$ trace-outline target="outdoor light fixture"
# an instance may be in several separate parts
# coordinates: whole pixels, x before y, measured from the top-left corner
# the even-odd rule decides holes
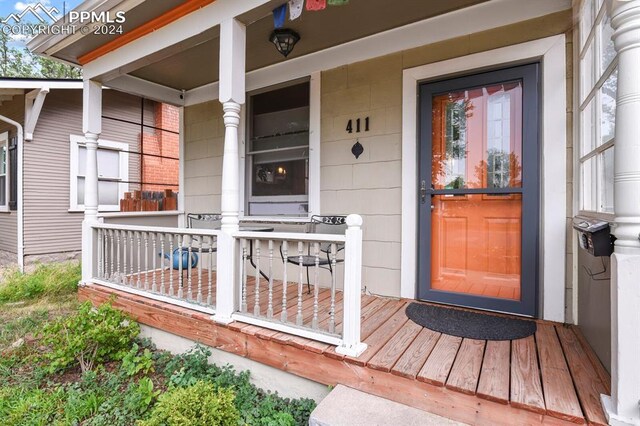
[[[290,54],[293,49],[295,45],[300,39],[299,34],[294,31],[290,29],[275,29],[270,37],[270,41],[275,45],[277,50],[286,58]]]

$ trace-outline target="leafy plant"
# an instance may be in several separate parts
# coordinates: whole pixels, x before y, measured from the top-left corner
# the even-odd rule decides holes
[[[232,390],[220,388],[216,390],[214,384],[203,381],[198,381],[194,385],[183,388],[176,388],[162,395],[153,410],[149,419],[145,421],[138,421],[137,426],[161,426],[165,425],[188,426],[236,426],[241,418],[234,404],[235,395]]]
[[[152,353],[147,347],[141,352],[137,343],[134,343],[130,351],[122,358],[122,370],[129,376],[134,376],[141,372],[146,374],[154,370],[153,364],[154,365]]]
[[[139,382],[129,382],[124,390],[121,389],[125,382],[122,382],[122,376],[115,375],[111,373],[106,373],[103,377],[109,384],[101,387],[105,397],[94,416],[86,420],[83,424],[94,426],[128,426],[134,424],[137,420],[145,417],[160,392],[154,390],[154,385],[150,378],[146,377],[142,378]]]
[[[50,347],[50,351],[45,354],[45,359],[50,362],[47,370],[51,373],[62,370],[77,363],[84,372],[92,369],[95,363],[113,360],[121,360],[128,352],[131,347],[133,340],[139,333],[139,326],[124,313],[111,307],[109,303],[104,304],[96,309],[88,302],[84,302],[80,307],[77,314],[65,318],[61,318],[54,322],[46,325],[43,330],[43,337],[42,342]]]

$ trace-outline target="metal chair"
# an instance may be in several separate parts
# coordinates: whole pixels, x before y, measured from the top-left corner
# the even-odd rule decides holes
[[[331,234],[335,234],[344,235],[347,229],[346,220],[346,216],[340,215],[313,215],[306,232],[308,233]],[[287,262],[296,265],[306,267],[308,293],[311,293],[310,282],[309,268],[316,266],[316,257],[311,252],[311,244],[309,244],[307,254],[302,256],[295,255],[287,257]],[[333,268],[330,256],[332,243],[320,243],[320,252],[326,255],[326,260],[324,257],[320,258],[318,263],[321,268],[328,270],[333,276]],[[337,252],[344,250],[344,244],[337,243]],[[285,259],[281,244],[280,249],[281,257],[284,263]],[[336,263],[344,262],[344,259],[336,259]]]
[[[210,214],[199,214],[189,213],[187,216],[187,228],[194,229],[220,229],[222,216],[216,213]],[[180,262],[184,263],[184,254],[189,251],[189,247],[179,247],[174,250],[175,253],[165,254],[165,259],[169,260],[170,266],[174,269],[180,269],[175,267]],[[202,253],[212,253],[217,252],[216,240],[212,240],[208,247],[204,247],[201,249]],[[197,267],[199,260],[197,254],[191,251],[192,258],[187,260],[187,265],[191,264],[191,268]],[[194,235],[193,240],[201,243],[200,239]],[[184,273],[187,268],[182,267]],[[177,255],[179,259],[175,259]]]

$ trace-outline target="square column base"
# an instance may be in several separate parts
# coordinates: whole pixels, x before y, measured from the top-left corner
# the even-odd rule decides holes
[[[636,426],[640,425],[640,421],[634,421],[634,419],[624,418],[617,415],[614,411],[614,405],[611,397],[607,395],[601,395],[600,397],[601,401],[608,423],[613,426]]]

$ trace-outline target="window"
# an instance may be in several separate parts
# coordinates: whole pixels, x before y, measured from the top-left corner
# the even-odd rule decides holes
[[[585,0],[582,5],[580,17],[580,63],[580,86],[579,90],[580,128],[579,161],[580,196],[579,207],[583,211],[613,214],[613,170],[617,76],[617,58],[611,37],[613,32],[604,2],[600,0]]]
[[[0,135],[0,211],[8,211],[9,185],[9,146],[8,133],[6,132]]]
[[[127,144],[103,140],[99,140],[97,153],[98,159],[98,195],[100,211],[119,211],[119,200],[124,197],[124,193],[128,190],[129,162],[129,148]],[[85,138],[81,136],[71,135],[70,140],[71,157],[70,194],[70,210],[79,211],[84,209],[84,193],[86,162]]]
[[[310,122],[310,81],[274,88],[250,94],[248,105],[248,142],[246,146],[246,215],[257,216],[307,216],[309,212],[310,171]]]

